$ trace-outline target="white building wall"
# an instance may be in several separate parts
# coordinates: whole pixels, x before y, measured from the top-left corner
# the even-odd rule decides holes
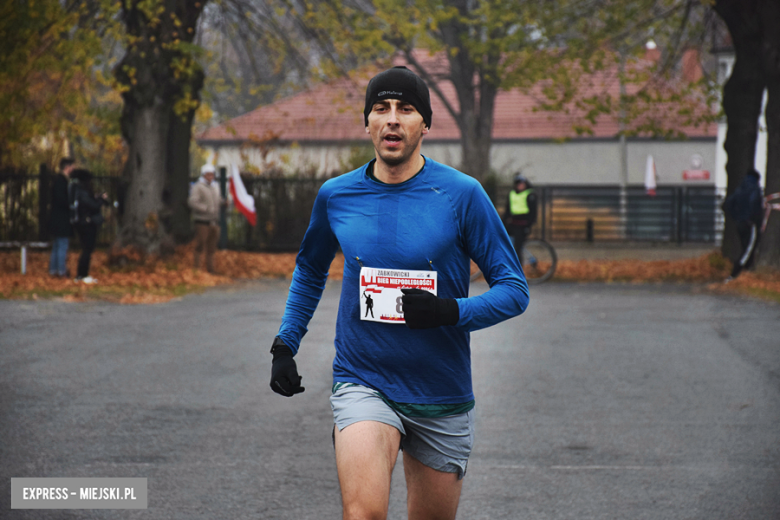
[[[620,157],[620,145],[618,141],[581,141],[562,142],[500,142],[493,145],[491,152],[492,169],[507,182],[520,169],[533,182],[539,184],[567,184],[612,185],[620,184],[622,177]],[[659,185],[683,184],[690,185],[714,185],[716,180],[717,142],[714,138],[709,140],[681,141],[629,141],[627,146],[628,158],[628,184],[644,184],[647,154],[654,155]],[[278,167],[287,174],[316,171],[318,176],[344,170],[354,153],[356,145],[302,145],[275,148],[264,154],[258,149],[240,149],[236,146],[208,147],[210,161],[217,166],[239,165],[243,169],[248,163],[264,171],[272,167]],[[460,162],[461,152],[459,143],[431,143],[423,143],[423,153],[434,160],[456,167]],[[710,171],[710,179],[706,181],[684,181],[682,175],[684,170],[694,169],[693,156],[701,157],[701,169]]]
[[[507,181],[520,169],[533,182],[539,184],[563,184],[618,185],[622,180],[620,145],[618,141],[569,141],[564,143],[548,142],[498,143],[493,145],[491,153],[492,168]],[[714,138],[710,140],[682,141],[629,141],[627,145],[629,184],[644,184],[647,155],[654,155],[659,185],[683,184],[690,185],[712,185],[714,181],[716,142]],[[683,170],[693,169],[692,162],[695,154],[701,157],[701,169],[710,171],[710,181],[683,181]]]
[[[630,142],[628,148],[629,184],[644,184],[647,156],[652,155],[655,161],[658,185],[670,185],[711,186],[715,184],[716,150],[717,140],[713,138],[708,140],[682,141],[669,142],[659,141],[644,141]],[[704,169],[709,172],[709,180],[684,180],[683,175],[684,170]]]
[[[301,173],[314,173],[318,176],[327,175],[334,171],[341,171],[348,162],[355,146],[313,145],[300,146],[294,145],[273,148],[269,150],[263,150],[256,148],[244,148],[236,146],[204,146],[207,153],[207,161],[218,167],[236,164],[243,170],[250,166],[256,168],[261,172],[272,170],[280,170],[287,175],[293,175]]]
[[[619,182],[620,153],[616,143],[597,141],[586,142],[580,141],[570,141],[565,143],[549,142],[498,143],[493,146],[491,153],[492,168],[508,180],[520,170],[533,184],[614,184]]]

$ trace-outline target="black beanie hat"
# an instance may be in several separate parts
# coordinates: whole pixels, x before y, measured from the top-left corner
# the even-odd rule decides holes
[[[431,128],[432,111],[430,101],[429,89],[422,79],[405,66],[397,66],[380,73],[373,77],[367,85],[364,113],[365,126],[368,126],[368,116],[374,104],[381,100],[388,99],[398,99],[409,103],[414,106],[421,115],[427,127]]]

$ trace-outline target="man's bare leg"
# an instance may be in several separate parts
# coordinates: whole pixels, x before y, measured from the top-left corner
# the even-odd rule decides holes
[[[338,475],[341,488],[344,520],[364,520],[385,519],[388,511],[391,476],[398,454],[401,435],[397,429],[389,425],[373,421],[361,421],[348,426],[340,431],[336,427],[335,436],[335,447]]]
[[[458,480],[456,473],[441,472],[426,466],[404,451],[403,461],[407,487],[408,520],[451,520],[455,519],[462,487],[462,480]]]

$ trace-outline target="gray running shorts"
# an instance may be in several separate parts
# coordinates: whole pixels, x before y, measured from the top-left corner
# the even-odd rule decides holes
[[[385,423],[398,429],[402,436],[400,448],[425,465],[441,472],[457,473],[460,480],[465,476],[468,461],[474,442],[474,409],[462,414],[437,418],[407,417],[390,407],[377,391],[360,385],[348,385],[339,389],[329,398],[334,416],[334,422],[339,431],[352,424],[362,421],[375,421]]]

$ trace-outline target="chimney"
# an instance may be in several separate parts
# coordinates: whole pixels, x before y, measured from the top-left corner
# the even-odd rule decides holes
[[[703,71],[699,59],[699,53],[698,49],[690,48],[684,51],[681,62],[683,80],[689,83],[693,83],[699,81],[703,76]]]
[[[657,44],[651,39],[646,43],[645,47],[646,49],[644,59],[651,62],[656,64],[660,62],[661,56],[661,51],[657,48]]]

